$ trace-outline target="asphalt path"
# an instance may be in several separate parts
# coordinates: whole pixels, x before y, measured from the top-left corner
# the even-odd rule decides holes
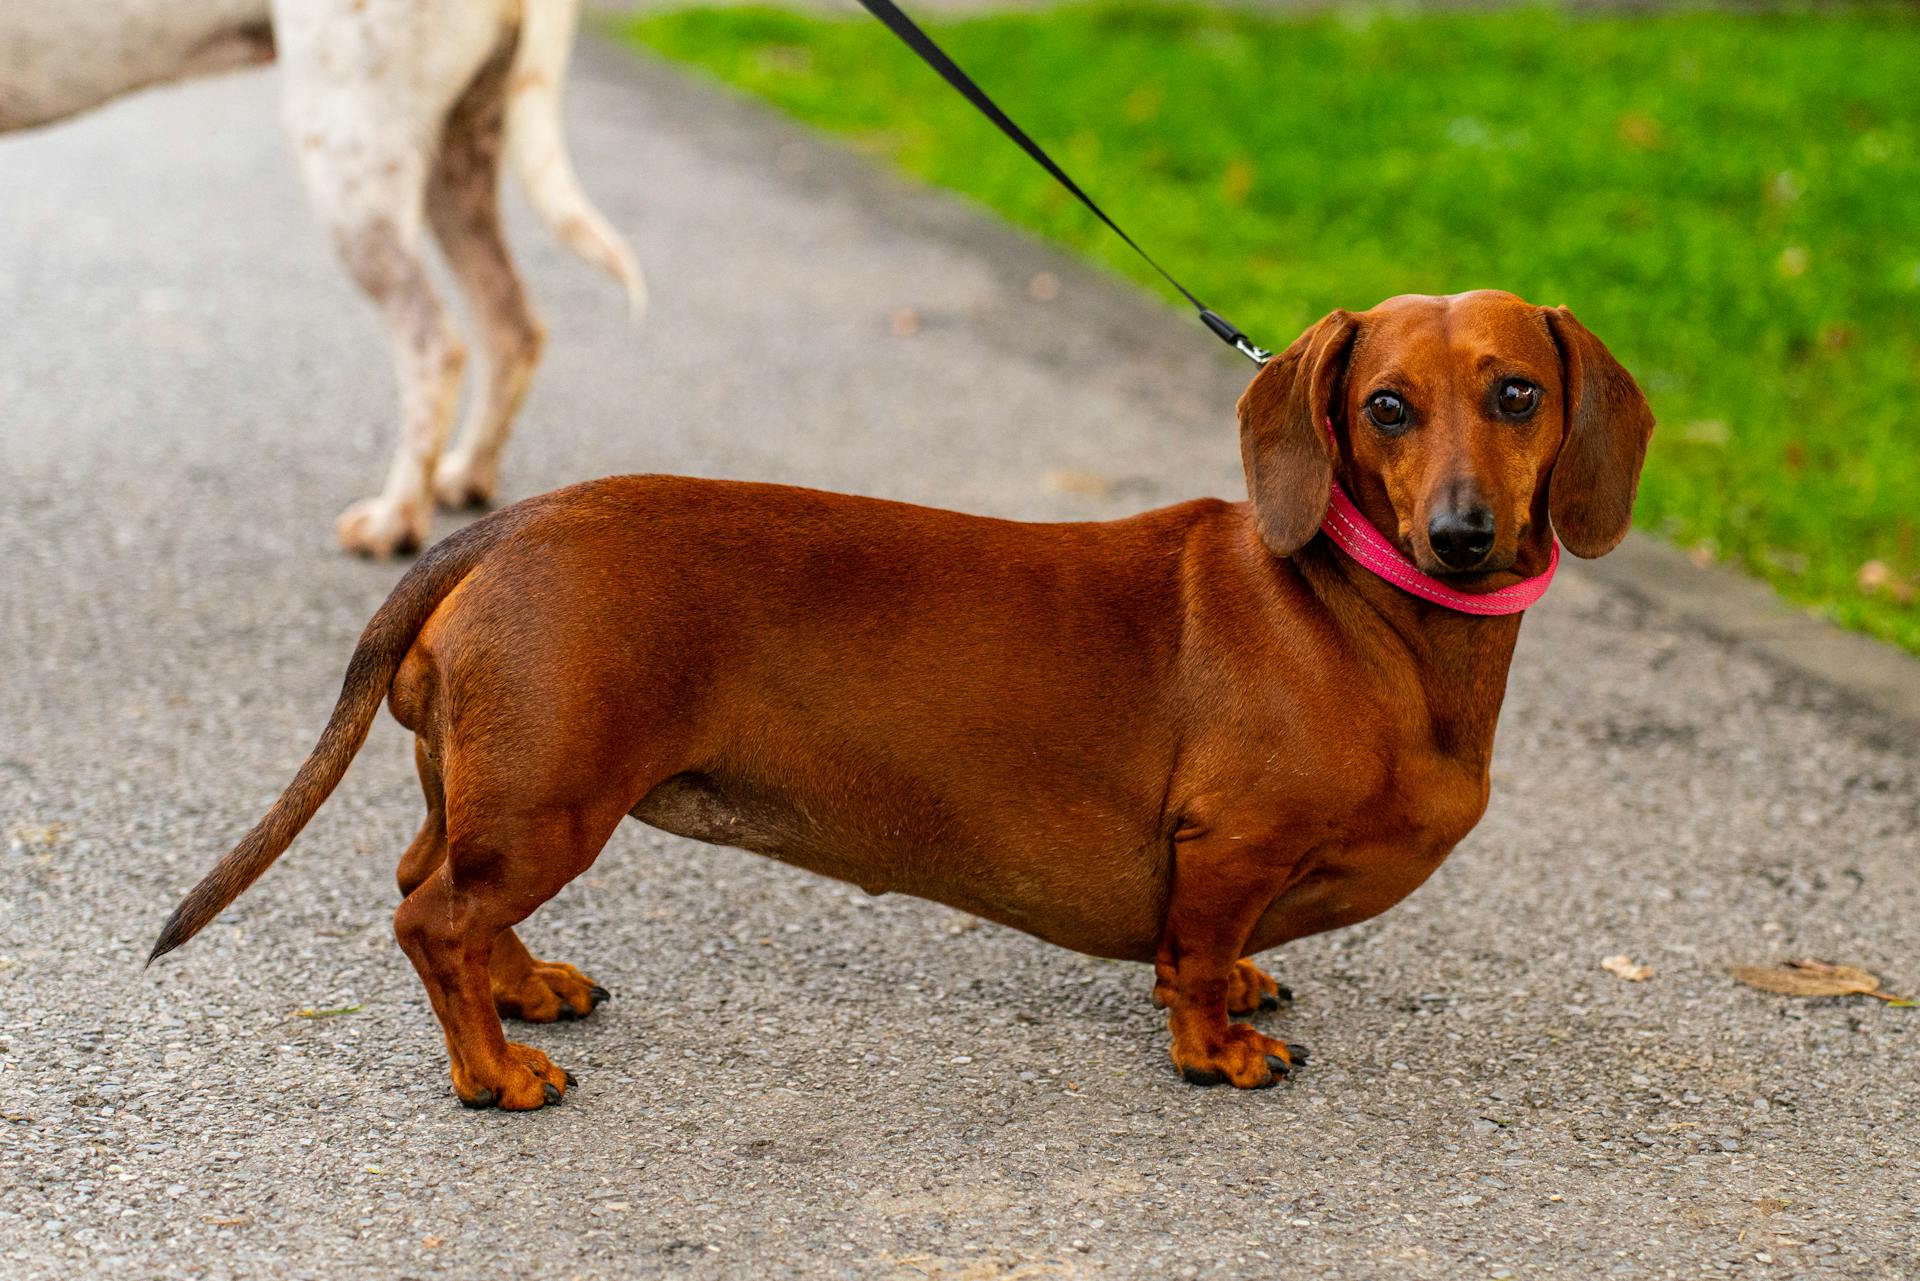
[[[563,1106],[526,1117],[464,1111],[451,1094],[437,1025],[390,931],[394,863],[420,816],[405,734],[383,719],[341,791],[272,873],[193,944],[144,974],[140,962],[170,904],[261,812],[314,741],[357,633],[400,571],[336,553],[332,517],[377,482],[391,446],[390,379],[376,324],[333,264],[279,137],[272,72],[154,92],[53,131],[0,141],[0,1259],[7,1277],[1246,1276],[1912,1276],[1920,1272],[1920,1129],[1914,1105],[1920,1017],[1866,999],[1797,1001],[1735,987],[1723,967],[1805,954],[1864,965],[1909,991],[1920,984],[1920,809],[1913,726],[1659,604],[1659,595],[1572,566],[1526,623],[1505,710],[1489,815],[1425,889],[1381,919],[1268,957],[1299,999],[1264,1022],[1314,1049],[1312,1067],[1271,1092],[1193,1089],[1173,1074],[1144,968],[1083,958],[933,905],[858,890],[628,824],[593,868],[528,923],[534,950],[581,966],[617,994],[593,1019],[530,1034],[581,1079]],[[630,329],[617,296],[517,218],[517,241],[553,339],[508,464],[509,497],[608,472],[656,470],[789,481],[1037,519],[1106,516],[1240,485],[1230,406],[1249,372],[1176,312],[726,98],[602,47],[586,47],[567,106],[583,181],[633,240],[653,283],[654,313]],[[1633,984],[1600,968],[1620,952],[1655,971]]]

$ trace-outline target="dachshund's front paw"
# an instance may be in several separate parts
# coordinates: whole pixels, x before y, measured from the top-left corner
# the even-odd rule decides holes
[[[423,503],[396,503],[382,497],[363,500],[348,507],[338,519],[336,530],[340,543],[347,551],[376,559],[415,553],[425,544],[430,527],[430,513]]]
[[[1269,1088],[1305,1060],[1304,1049],[1265,1036],[1246,1024],[1232,1024],[1211,1035],[1184,1037],[1176,1034],[1172,1050],[1172,1059],[1183,1078],[1193,1085],[1210,1086],[1227,1083],[1241,1089]]]

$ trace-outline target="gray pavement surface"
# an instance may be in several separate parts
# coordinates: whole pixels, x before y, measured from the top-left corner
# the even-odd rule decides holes
[[[1920,986],[1920,807],[1913,727],[1576,566],[1527,621],[1504,718],[1491,811],[1428,886],[1384,918],[1267,958],[1300,999],[1264,1022],[1314,1049],[1313,1066],[1272,1092],[1197,1091],[1174,1076],[1144,968],[1082,958],[923,902],[881,897],[631,825],[525,931],[536,951],[579,964],[618,995],[590,1020],[528,1035],[582,1079],[563,1107],[521,1117],[459,1108],[424,994],[390,936],[394,863],[420,817],[405,735],[383,719],[341,791],[276,869],[193,944],[145,974],[140,961],[170,905],[261,812],[314,741],[358,630],[400,571],[335,553],[332,517],[376,481],[390,445],[389,377],[375,323],[336,269],[297,188],[268,72],[153,93],[46,134],[0,141],[0,1200],[0,1276],[35,1277],[1050,1277],[1853,1276],[1920,1275],[1919,1017],[1863,999],[1794,1001],[1733,986],[1723,966],[1808,954],[1865,965],[1907,991]],[[787,480],[1033,518],[1107,515],[1239,485],[1230,407],[1248,372],[1179,315],[736,103],[601,47],[583,48],[568,105],[579,168],[650,270],[656,310],[631,331],[615,294],[521,223],[517,238],[554,337],[508,468],[515,497],[602,472],[657,470]],[[1627,984],[1599,967],[1617,952],[1654,966],[1650,981]],[[1063,282],[1052,302],[1028,294],[1039,271]]]

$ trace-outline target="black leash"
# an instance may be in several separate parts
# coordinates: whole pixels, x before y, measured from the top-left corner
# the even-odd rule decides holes
[[[1252,342],[1240,329],[1205,304],[1140,247],[1097,203],[939,47],[922,29],[891,0],[860,0],[861,4],[955,89],[1127,244],[1197,310],[1200,320],[1217,336],[1257,364],[1265,364],[1272,354]]]

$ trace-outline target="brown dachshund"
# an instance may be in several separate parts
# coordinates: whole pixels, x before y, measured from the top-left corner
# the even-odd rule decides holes
[[[1259,373],[1238,406],[1251,503],[1198,500],[1108,523],[1024,524],[780,486],[643,476],[593,481],[517,503],[443,541],[407,574],[365,629],[321,740],[269,813],[175,910],[153,952],[160,956],[200,930],[287,847],[346,771],[384,698],[415,739],[428,816],[400,864],[396,932],[443,1024],[456,1092],[468,1105],[530,1110],[561,1098],[571,1078],[537,1050],[505,1040],[500,1014],[536,1021],[587,1014],[606,994],[572,967],[534,960],[511,929],[591,863],[624,816],[701,841],[750,849],[866,888],[927,896],[1089,954],[1153,963],[1178,1069],[1194,1083],[1269,1086],[1291,1063],[1290,1047],[1228,1017],[1272,1002],[1277,985],[1244,957],[1378,914],[1422,883],[1484,812],[1493,738],[1520,616],[1475,617],[1427,603],[1370,573],[1318,533],[1335,477],[1370,522],[1421,569],[1465,593],[1493,592],[1543,571],[1559,539],[1578,556],[1602,555],[1624,537],[1653,418],[1633,379],[1570,313],[1483,293],[1393,299],[1366,313],[1332,312]]]

